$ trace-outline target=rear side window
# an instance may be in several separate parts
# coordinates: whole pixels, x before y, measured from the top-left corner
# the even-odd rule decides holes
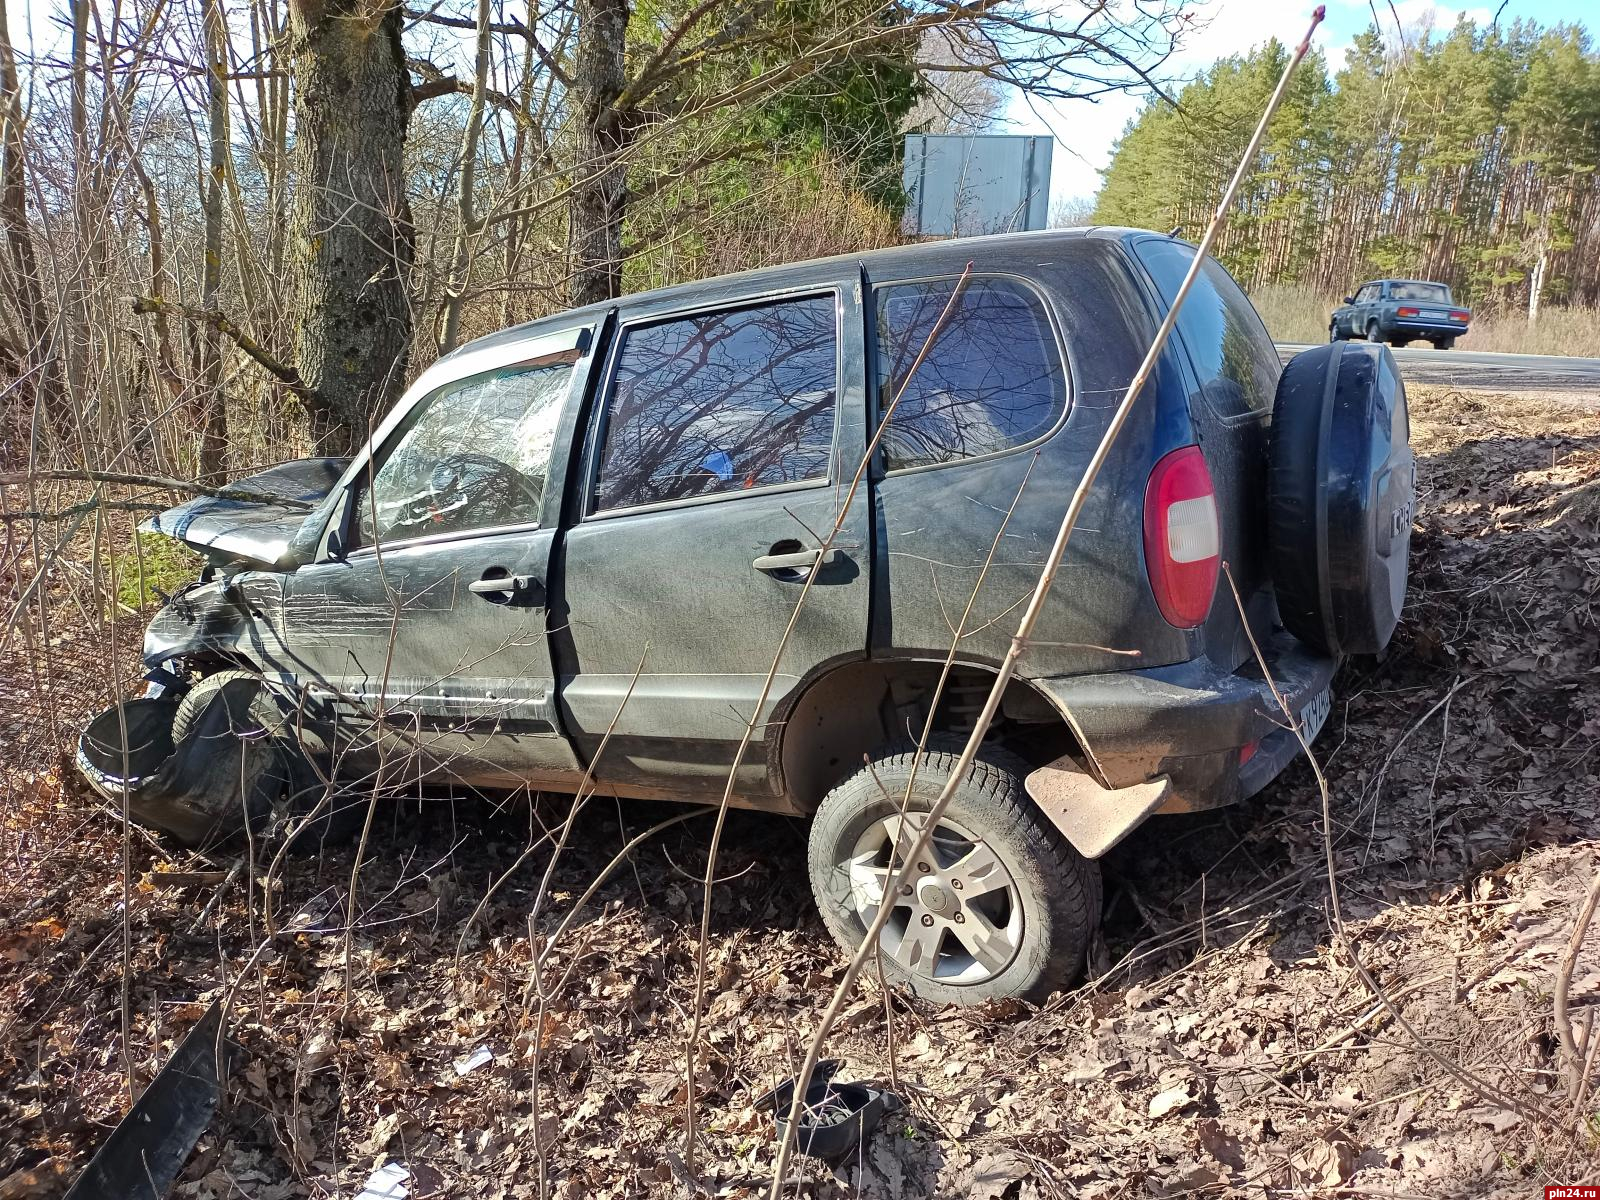
[[[1000,451],[1032,441],[1050,431],[1060,419],[1067,405],[1066,375],[1051,325],[1038,297],[1027,287],[1008,279],[971,278],[942,327],[938,323],[958,282],[954,280],[884,286],[876,289],[878,405],[882,412],[904,388],[882,442],[889,470],[948,462]],[[920,366],[912,367],[937,328],[937,336]]]
[[[627,330],[617,359],[596,489],[596,510],[665,502],[761,487],[826,479],[831,455],[838,375],[836,302],[831,295],[701,315]]]
[[[1209,257],[1180,311],[1177,327],[1180,338],[1199,377],[1206,402],[1222,419],[1270,412],[1281,368],[1276,349],[1262,321],[1238,285],[1221,265]],[[1171,304],[1195,254],[1195,248],[1177,242],[1153,239],[1137,243],[1136,252],[1154,280],[1165,304]]]

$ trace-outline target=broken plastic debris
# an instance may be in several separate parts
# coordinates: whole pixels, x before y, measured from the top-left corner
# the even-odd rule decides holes
[[[479,1046],[469,1054],[455,1060],[453,1066],[458,1077],[463,1076],[492,1061],[494,1053],[486,1046]]]
[[[409,1194],[410,1175],[405,1166],[397,1162],[390,1162],[381,1167],[369,1176],[362,1190],[354,1200],[404,1200]]]
[[[828,1160],[837,1160],[848,1154],[875,1128],[886,1111],[902,1107],[898,1097],[855,1083],[837,1083],[832,1080],[840,1065],[839,1060],[822,1060],[816,1064],[805,1092],[797,1132],[796,1147],[801,1153]],[[795,1077],[755,1101],[754,1107],[773,1111],[778,1141],[785,1139],[790,1109],[798,1081]]]

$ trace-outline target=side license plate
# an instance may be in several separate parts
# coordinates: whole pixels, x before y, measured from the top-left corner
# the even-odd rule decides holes
[[[1326,722],[1331,710],[1331,687],[1325,687],[1302,708],[1299,715],[1302,733],[1307,743],[1313,742]]]

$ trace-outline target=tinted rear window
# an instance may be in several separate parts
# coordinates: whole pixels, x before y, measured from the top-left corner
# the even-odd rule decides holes
[[[877,316],[877,376],[879,412],[905,387],[882,441],[888,470],[922,466],[988,454],[1030,442],[1050,431],[1061,418],[1067,403],[1066,375],[1051,325],[1038,296],[1021,283],[1002,278],[971,278],[942,327],[938,324],[958,281],[950,280],[881,286],[874,291]],[[936,328],[938,333],[921,364],[911,369]]]
[[[1237,284],[1220,264],[1209,257],[1181,309],[1176,330],[1200,379],[1202,393],[1213,410],[1222,418],[1235,417],[1271,410],[1281,367],[1277,352],[1258,314]],[[1149,239],[1136,243],[1136,253],[1153,278],[1165,304],[1171,304],[1195,254],[1194,247],[1162,239]]]
[[[1451,303],[1451,294],[1449,288],[1442,284],[1423,282],[1394,282],[1389,285],[1390,299],[1420,301],[1447,304]]]

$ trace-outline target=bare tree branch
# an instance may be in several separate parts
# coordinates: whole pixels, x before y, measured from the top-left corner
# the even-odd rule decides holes
[[[279,360],[219,311],[171,302],[157,297],[137,297],[132,302],[132,311],[139,315],[159,314],[176,315],[207,326],[233,341],[245,354],[275,377],[303,400],[313,404],[318,402],[317,394],[304,384],[295,368]]]

